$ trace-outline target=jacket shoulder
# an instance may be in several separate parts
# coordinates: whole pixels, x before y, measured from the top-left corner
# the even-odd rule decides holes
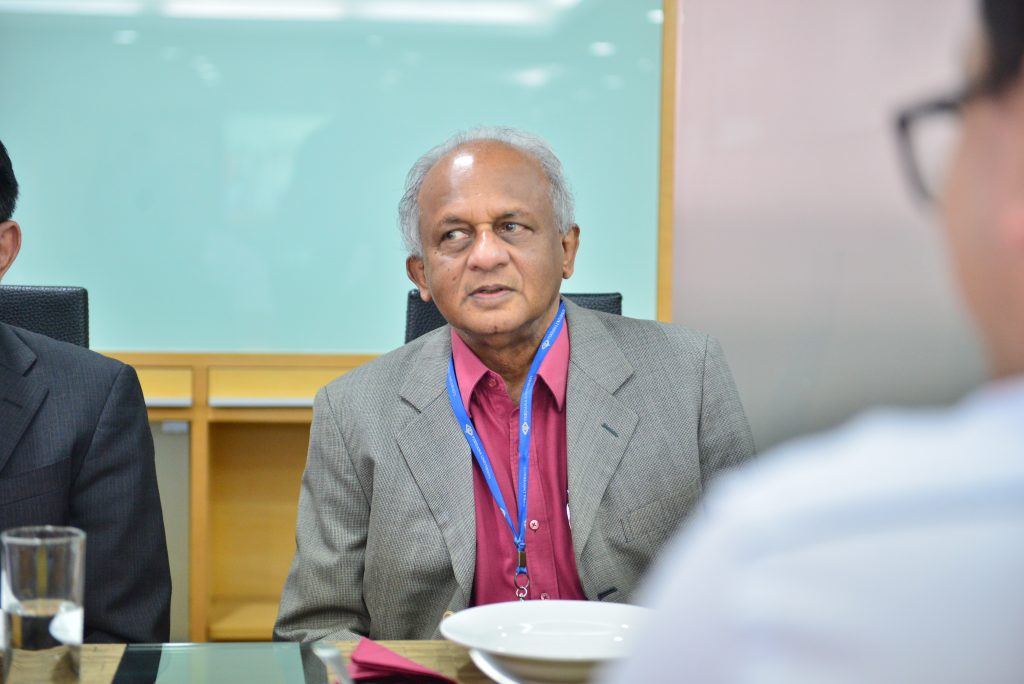
[[[610,335],[614,338],[627,357],[637,353],[661,350],[662,353],[685,354],[692,354],[702,357],[713,338],[703,332],[680,325],[598,312],[594,311],[589,313],[601,322]]]
[[[7,326],[36,356],[35,370],[64,373],[69,371],[78,374],[84,373],[93,376],[114,377],[127,365],[122,362],[77,345],[57,340],[37,333],[13,326]]]
[[[347,372],[343,375],[329,382],[322,390],[332,399],[336,396],[346,396],[352,393],[374,396],[382,394],[392,395],[401,385],[412,369],[422,363],[422,353],[425,346],[437,344],[444,337],[450,335],[450,327],[445,325]]]

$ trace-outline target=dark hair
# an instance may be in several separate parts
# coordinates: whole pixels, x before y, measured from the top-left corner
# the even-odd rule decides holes
[[[14,211],[18,194],[18,186],[7,151],[2,142],[0,142],[0,222],[11,220]]]
[[[982,0],[982,16],[987,42],[987,71],[981,85],[985,91],[998,94],[1005,91],[1020,75],[1024,53],[1024,0]]]

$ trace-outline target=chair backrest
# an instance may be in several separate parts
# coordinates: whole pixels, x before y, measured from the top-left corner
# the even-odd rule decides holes
[[[433,302],[425,302],[420,298],[419,289],[413,289],[408,293],[405,341],[407,343],[422,335],[446,324],[445,320]],[[563,296],[579,306],[608,313],[621,315],[622,297],[621,293],[563,293]]]
[[[88,348],[89,340],[88,313],[88,296],[86,288],[76,287],[2,285],[0,289],[0,321],[62,341]]]

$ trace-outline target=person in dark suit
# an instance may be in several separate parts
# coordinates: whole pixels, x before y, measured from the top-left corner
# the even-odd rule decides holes
[[[0,322],[0,530],[25,525],[70,525],[86,531],[85,642],[163,642],[169,640],[170,578],[164,528],[155,470],[153,442],[142,392],[132,367],[90,351]],[[0,280],[9,269],[21,248],[20,226],[11,219],[17,197],[17,184],[7,151],[0,142]]]

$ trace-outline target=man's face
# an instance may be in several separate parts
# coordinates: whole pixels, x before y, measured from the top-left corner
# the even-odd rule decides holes
[[[1017,307],[1024,305],[1024,163],[1024,89],[1019,83],[1001,97],[980,97],[965,106],[960,142],[952,162],[942,201],[945,226],[952,259],[962,293],[986,340],[996,373],[1000,375],[1022,371],[1019,365],[1024,344],[1024,314]]]
[[[561,279],[571,276],[579,238],[576,225],[565,236],[560,234],[553,210],[547,178],[537,161],[506,145],[491,141],[479,141],[462,146],[443,158],[427,173],[419,197],[422,257],[409,257],[406,270],[427,300],[433,299],[446,320],[470,342],[475,340],[498,346],[539,337],[556,313]]]

